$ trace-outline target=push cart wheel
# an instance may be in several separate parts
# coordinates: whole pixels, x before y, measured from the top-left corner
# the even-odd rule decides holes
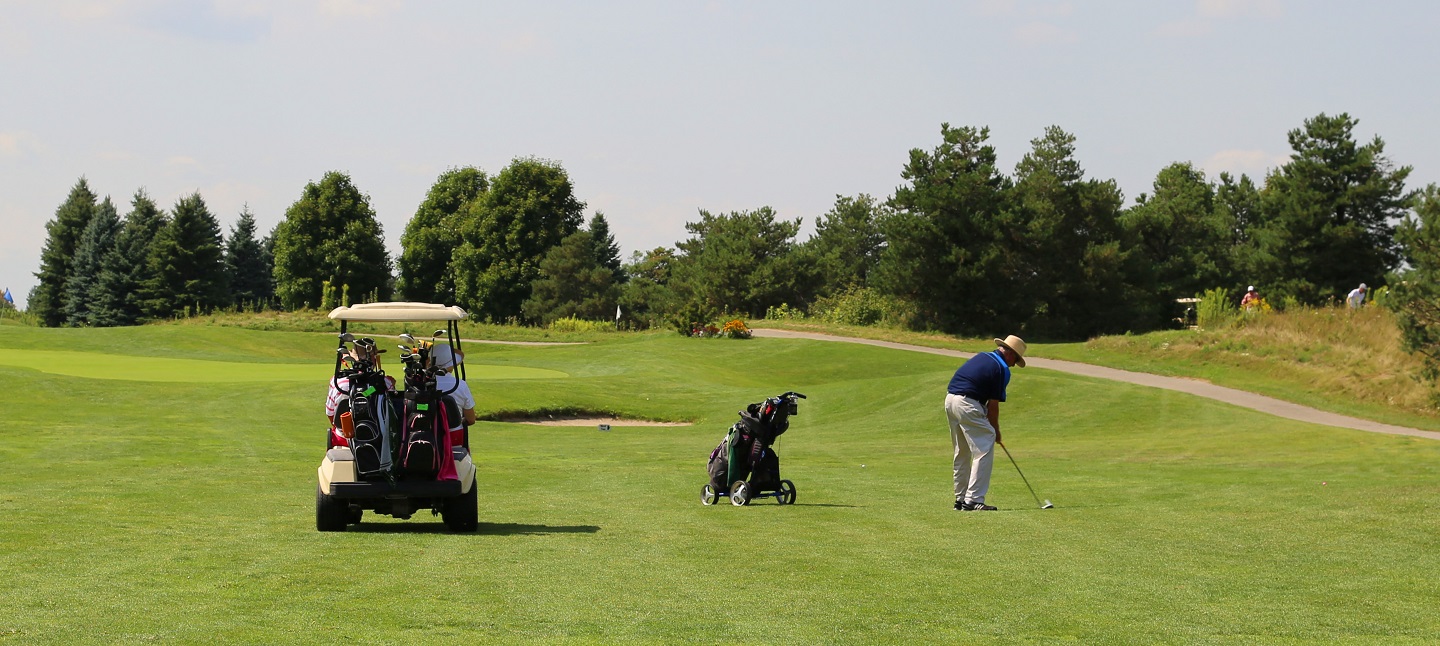
[[[777,497],[776,497],[778,504],[794,504],[796,497],[796,489],[792,481],[786,480],[781,480]]]
[[[702,504],[707,506],[715,504],[718,500],[719,496],[712,484],[707,484],[703,486],[701,494],[701,500]]]
[[[731,487],[730,497],[731,503],[736,506],[744,506],[749,504],[750,500],[750,487],[746,481],[738,481]]]

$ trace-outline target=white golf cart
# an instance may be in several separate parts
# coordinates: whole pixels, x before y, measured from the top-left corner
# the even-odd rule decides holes
[[[430,352],[437,337],[447,337],[455,357],[461,353],[458,322],[468,315],[459,307],[424,303],[390,302],[339,307],[328,315],[341,324],[332,384],[341,394],[332,429],[327,429],[326,454],[319,467],[316,500],[316,526],[318,531],[344,531],[348,525],[360,523],[365,510],[406,520],[419,510],[430,509],[454,532],[474,532],[478,524],[477,471],[471,456],[468,429],[450,432],[461,411],[447,391],[436,388],[435,377],[454,370],[463,381],[465,372],[463,360],[453,367],[432,365]],[[402,333],[400,349],[406,377],[404,387],[388,388],[374,339],[356,337],[347,330],[349,322],[443,322],[447,328],[433,332],[429,343]],[[418,422],[433,417],[429,454],[416,459],[406,453],[425,439],[411,429],[423,428]],[[441,460],[447,447],[453,462],[454,480]],[[415,463],[431,465],[432,471],[416,470]]]

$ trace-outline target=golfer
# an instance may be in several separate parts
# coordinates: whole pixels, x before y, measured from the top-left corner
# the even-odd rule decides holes
[[[997,350],[975,355],[956,370],[949,384],[945,404],[954,450],[953,474],[955,499],[954,509],[958,511],[989,511],[997,508],[984,503],[992,471],[994,445],[1001,440],[999,417],[999,403],[1005,401],[1011,366],[1025,367],[1026,343],[1017,336],[1010,335],[1003,340],[996,338]]]

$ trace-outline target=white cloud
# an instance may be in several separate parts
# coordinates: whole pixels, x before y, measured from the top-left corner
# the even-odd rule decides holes
[[[170,157],[166,160],[166,164],[170,166],[185,168],[190,168],[199,169],[200,165],[199,161],[192,157],[180,155]]]
[[[1288,162],[1291,157],[1287,154],[1274,154],[1261,150],[1228,149],[1214,153],[1201,165],[1209,175],[1217,175],[1222,172],[1228,172],[1234,174],[1247,174],[1254,178],[1261,178],[1269,170],[1280,166]]]
[[[1256,17],[1272,19],[1281,17],[1284,13],[1283,0],[1197,0],[1197,15],[1206,18],[1220,18],[1225,19],[1249,17]]]
[[[371,18],[382,17],[403,8],[403,3],[398,0],[320,0],[320,9],[322,14],[332,17],[343,18]]]
[[[0,159],[22,159],[32,155],[45,152],[45,148],[38,138],[28,131],[0,131]]]
[[[1075,31],[1063,28],[1048,22],[1034,22],[1017,27],[1012,33],[1014,39],[1021,44],[1033,46],[1043,46],[1069,44],[1079,41],[1078,35]]]
[[[1188,19],[1161,24],[1153,34],[1162,38],[1195,38],[1209,35],[1213,30],[1213,25],[1211,21],[1193,17]]]

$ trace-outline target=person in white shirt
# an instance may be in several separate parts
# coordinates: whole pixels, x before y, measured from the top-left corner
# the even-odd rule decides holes
[[[464,362],[464,353],[455,353],[449,344],[437,344],[430,349],[434,367],[446,369],[447,373],[436,378],[436,390],[441,393],[448,393],[455,400],[461,410],[464,428],[472,425],[476,422],[475,400],[467,383],[459,378],[456,373],[458,365]],[[459,420],[451,420],[452,431],[460,427]]]
[[[1361,307],[1365,300],[1367,293],[1367,284],[1361,283],[1358,287],[1350,292],[1347,297],[1347,306],[1352,309]]]

